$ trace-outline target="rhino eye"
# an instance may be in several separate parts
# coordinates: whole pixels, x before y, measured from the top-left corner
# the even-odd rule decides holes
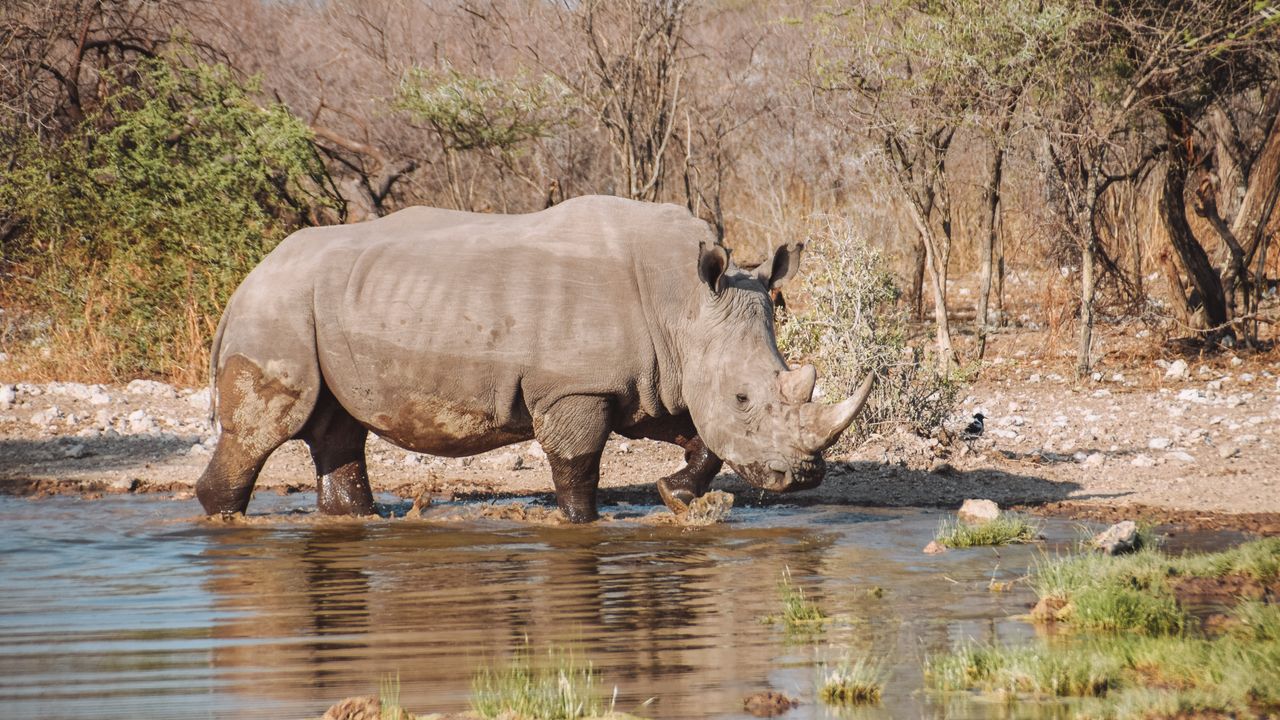
[[[736,396],[736,400],[739,406],[744,406],[748,404],[749,399],[747,395],[739,392]]]

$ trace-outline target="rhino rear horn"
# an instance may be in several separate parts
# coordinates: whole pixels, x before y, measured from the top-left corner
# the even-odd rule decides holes
[[[816,369],[811,365],[804,365],[798,368],[779,373],[779,389],[784,400],[789,403],[796,404],[808,402],[812,400],[816,382]]]
[[[875,375],[873,373],[868,375],[853,395],[840,403],[835,405],[821,407],[814,415],[810,432],[806,433],[808,450],[816,454],[830,447],[848,427],[866,403],[874,383]]]

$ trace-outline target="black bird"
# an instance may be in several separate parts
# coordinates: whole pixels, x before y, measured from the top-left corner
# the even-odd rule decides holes
[[[984,431],[984,415],[981,413],[975,413],[973,417],[973,421],[966,426],[960,433],[961,438],[965,440],[972,440],[976,439],[982,435]]]

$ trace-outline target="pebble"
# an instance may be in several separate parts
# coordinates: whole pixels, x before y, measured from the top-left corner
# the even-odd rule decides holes
[[[1178,359],[1168,364],[1165,373],[1165,379],[1171,379],[1186,380],[1190,375],[1188,365],[1186,360]]]
[[[80,443],[76,443],[68,447],[64,451],[65,457],[72,459],[78,459],[86,457],[91,454],[85,445]]]
[[[16,399],[16,391],[14,385],[4,384],[0,386],[0,410],[8,410],[13,404]]]
[[[1167,458],[1186,463],[1191,463],[1195,461],[1195,457],[1184,451],[1171,451],[1166,454]]]
[[[1233,445],[1224,445],[1218,448],[1218,456],[1222,459],[1230,459],[1239,456],[1240,452],[1240,448]]]
[[[1084,459],[1083,464],[1087,466],[1094,467],[1102,465],[1105,461],[1105,455],[1100,452],[1095,452],[1090,454]]]
[[[1130,464],[1137,467],[1154,467],[1156,463],[1154,459],[1144,454],[1139,454],[1131,460]]]
[[[207,387],[193,393],[186,397],[186,402],[198,411],[204,412],[208,412],[210,408],[210,391]]]
[[[1147,444],[1149,449],[1160,450],[1168,449],[1172,445],[1172,441],[1168,438],[1162,437],[1156,437],[1149,440]]]

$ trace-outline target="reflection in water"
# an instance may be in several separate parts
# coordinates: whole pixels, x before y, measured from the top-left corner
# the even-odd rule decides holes
[[[384,675],[399,674],[403,704],[420,712],[464,710],[474,671],[528,644],[536,656],[552,644],[580,649],[593,663],[607,686],[618,685],[618,710],[631,710],[653,697],[640,713],[650,717],[741,717],[742,696],[765,688],[813,699],[816,658],[839,657],[829,644],[889,658],[885,704],[859,716],[1026,716],[980,705],[944,706],[920,691],[922,657],[969,639],[1029,638],[1030,627],[1008,618],[1027,609],[1028,592],[989,593],[987,581],[1021,575],[1033,555],[1027,547],[927,557],[918,552],[936,530],[938,516],[912,511],[861,513],[845,508],[744,510],[728,525],[695,530],[624,522],[567,528],[484,521],[441,523],[398,521],[216,525],[190,519],[156,522],[156,514],[181,515],[195,512],[178,504],[113,501],[96,505],[112,523],[88,522],[70,500],[53,499],[38,506],[0,497],[0,701],[8,717],[91,715],[98,717],[317,717],[334,699],[373,692]],[[815,637],[791,637],[760,619],[780,609],[777,585],[785,566],[836,621]],[[32,506],[65,513],[61,521],[47,522],[31,516]],[[822,707],[807,704],[787,717],[827,717]],[[1068,540],[1075,533],[1065,524],[1057,531]]]

